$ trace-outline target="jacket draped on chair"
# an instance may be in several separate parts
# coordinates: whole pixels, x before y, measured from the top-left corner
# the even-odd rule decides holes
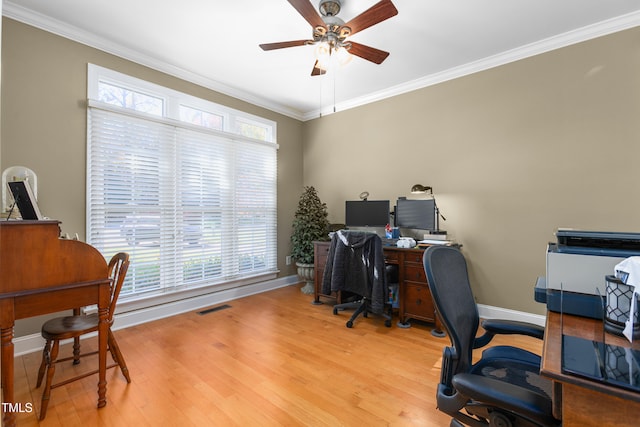
[[[374,233],[355,231],[340,230],[333,235],[324,272],[322,287],[322,293],[328,294],[332,292],[343,291],[350,292],[369,299],[372,313],[380,314],[384,312],[384,306],[388,296],[387,291],[384,256],[381,239]]]

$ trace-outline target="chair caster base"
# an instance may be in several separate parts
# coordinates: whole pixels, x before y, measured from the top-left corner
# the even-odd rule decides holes
[[[432,329],[431,331],[431,335],[435,337],[441,338],[446,337],[446,333],[443,331],[436,329]]]
[[[314,300],[310,303],[313,305],[322,305],[325,304],[321,301],[318,301]]]
[[[505,415],[501,413],[497,412],[492,412],[490,415],[490,426],[501,427],[513,427],[513,424],[511,420]]]

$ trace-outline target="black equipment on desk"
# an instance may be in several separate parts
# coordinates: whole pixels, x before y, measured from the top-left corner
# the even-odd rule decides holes
[[[345,201],[345,223],[347,227],[384,227],[391,222],[389,221],[390,209],[390,200],[363,200],[361,201]]]
[[[395,224],[397,227],[433,231],[437,231],[437,214],[435,200],[431,199],[417,200],[400,198],[397,201],[395,212]]]

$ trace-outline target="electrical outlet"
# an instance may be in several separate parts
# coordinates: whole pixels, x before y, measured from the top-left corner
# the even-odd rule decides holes
[[[286,265],[291,265],[292,261],[292,259],[291,255],[287,255],[285,258],[285,261]]]

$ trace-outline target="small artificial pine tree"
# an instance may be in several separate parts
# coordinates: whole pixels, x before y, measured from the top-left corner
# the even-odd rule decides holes
[[[296,262],[304,264],[312,264],[314,259],[314,254],[313,241],[324,241],[328,240],[328,236],[329,226],[327,208],[325,203],[321,202],[314,187],[312,186],[306,186],[300,198],[297,209],[294,216],[293,227],[293,232],[291,237],[292,247],[292,257]]]

